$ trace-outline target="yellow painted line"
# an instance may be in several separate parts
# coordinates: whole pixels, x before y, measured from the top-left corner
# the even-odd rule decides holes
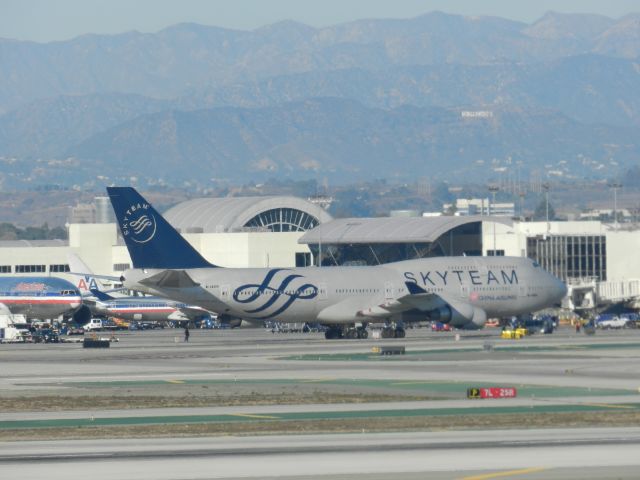
[[[463,477],[462,480],[485,480],[497,478],[513,476],[539,472],[546,470],[546,468],[540,467],[535,467],[531,468],[499,472],[486,474],[473,476]]]
[[[594,403],[584,403],[583,405],[589,406],[602,407],[617,409],[636,409],[636,407],[635,406],[623,405],[610,404]]]
[[[184,384],[185,382],[181,380],[167,380],[167,383],[178,384]]]
[[[394,382],[390,384],[393,385],[413,385],[428,384],[432,384],[441,383],[443,382],[433,381],[409,381],[405,382]]]
[[[280,417],[264,415],[244,414],[230,414],[230,416],[234,416],[250,418],[265,419],[279,419]]]
[[[315,383],[324,382],[333,381],[336,379],[334,378],[321,378],[319,379],[303,380],[299,383]]]

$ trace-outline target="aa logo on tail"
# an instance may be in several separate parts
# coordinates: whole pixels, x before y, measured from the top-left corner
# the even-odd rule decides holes
[[[155,218],[149,209],[151,207],[146,203],[139,203],[130,206],[125,213],[121,228],[123,236],[128,237],[136,243],[146,243],[152,239],[155,235],[157,226]]]
[[[79,290],[84,291],[89,291],[93,289],[98,290],[97,282],[96,281],[93,277],[89,276],[84,276],[84,277],[80,279],[77,286]]]

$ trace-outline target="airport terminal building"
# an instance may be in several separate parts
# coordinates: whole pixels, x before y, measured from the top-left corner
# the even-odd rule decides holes
[[[287,196],[258,197],[203,198],[189,200],[176,205],[163,214],[168,221],[184,235],[186,239],[212,263],[225,267],[283,267],[306,266],[311,265],[311,253],[306,245],[297,242],[304,232],[332,219],[326,211],[317,205],[299,198]],[[90,208],[79,218],[80,223],[68,223],[68,240],[0,241],[0,275],[59,275],[75,282],[78,277],[65,275],[69,270],[68,254],[72,252],[78,255],[95,274],[116,275],[131,267],[131,261],[112,214],[103,208],[104,202],[101,196],[96,202],[98,214]]]
[[[274,267],[356,265],[373,265],[403,260],[441,256],[459,256],[501,255],[529,257],[570,285],[571,307],[589,307],[603,299],[610,301],[640,298],[640,229],[619,228],[596,221],[552,222],[522,222],[503,216],[390,217],[333,219],[322,207],[303,199],[287,196],[260,197],[198,198],[179,203],[163,214],[209,262],[225,267]],[[99,214],[68,225],[69,241],[0,241],[0,275],[64,275],[69,271],[68,253],[76,253],[95,273],[116,276],[131,266],[129,255],[103,199],[96,200]],[[77,277],[67,276],[73,282]]]

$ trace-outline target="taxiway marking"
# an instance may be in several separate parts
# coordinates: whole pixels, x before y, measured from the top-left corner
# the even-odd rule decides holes
[[[524,469],[514,470],[478,475],[463,477],[462,480],[487,480],[496,478],[513,476],[539,472],[547,469],[543,467],[533,467]]]

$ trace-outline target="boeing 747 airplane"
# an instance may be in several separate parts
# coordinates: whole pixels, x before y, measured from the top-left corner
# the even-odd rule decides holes
[[[211,311],[252,321],[277,320],[281,322],[316,322],[327,326],[326,338],[367,338],[367,324],[374,322],[386,322],[395,327],[386,327],[382,336],[404,337],[403,322],[436,319],[459,328],[480,329],[489,317],[509,316],[532,312],[559,303],[566,293],[566,285],[530,259],[515,257],[445,257],[410,260],[374,266],[281,268],[223,268],[207,262],[135,189],[128,187],[108,187],[108,191],[120,228],[133,263],[133,268],[125,271],[120,280],[129,288],[200,306]]]

